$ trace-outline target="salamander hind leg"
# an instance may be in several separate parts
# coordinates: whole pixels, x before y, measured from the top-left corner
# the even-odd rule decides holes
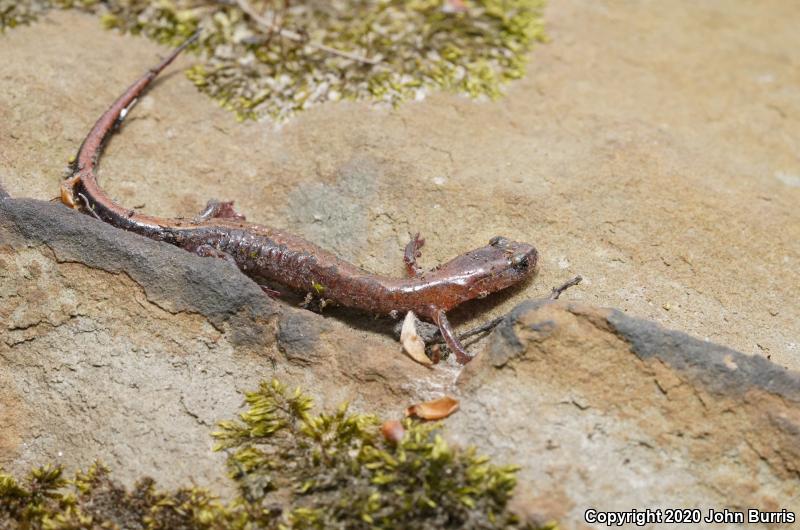
[[[202,257],[211,257],[225,260],[239,269],[238,265],[233,256],[211,245],[204,244],[197,247],[194,251],[195,254]],[[258,284],[263,292],[272,298],[279,297],[282,293],[262,284]]]
[[[422,268],[418,265],[416,260],[422,255],[420,249],[424,246],[425,242],[424,238],[420,238],[420,234],[419,232],[414,235],[406,246],[404,252],[404,261],[408,275],[411,277],[417,276],[423,272]]]
[[[238,265],[233,257],[229,254],[211,245],[206,244],[202,244],[197,247],[194,251],[195,254],[202,257],[212,257],[222,259],[232,264],[238,268]]]
[[[242,221],[247,220],[245,216],[236,212],[233,206],[234,202],[232,201],[220,201],[212,199],[208,201],[206,206],[198,215],[195,220],[200,222],[212,219],[225,219]]]
[[[281,292],[273,289],[265,285],[261,284],[259,284],[259,286],[263,292],[272,298],[280,297],[281,296]]]
[[[437,325],[446,343],[454,354],[458,363],[464,365],[471,361],[473,357],[468,353],[455,335],[453,330],[447,318],[444,310],[439,310],[434,315],[434,321]]]

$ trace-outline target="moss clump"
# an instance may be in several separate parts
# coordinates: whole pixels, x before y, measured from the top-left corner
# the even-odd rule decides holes
[[[302,1],[248,0],[246,14],[237,1],[191,0],[0,0],[0,26],[11,26],[28,21],[51,6],[83,8],[99,14],[105,26],[148,36],[166,44],[176,45],[200,27],[204,30],[198,47],[204,59],[187,73],[198,87],[244,119],[268,115],[278,120],[323,101],[343,99],[385,101],[393,104],[406,99],[423,97],[429,89],[446,89],[478,96],[498,97],[502,83],[523,76],[527,53],[535,41],[543,39],[541,12],[544,0],[308,0]]]
[[[311,414],[312,400],[298,391],[290,393],[275,380],[246,395],[249,408],[236,420],[221,422],[219,430],[213,434],[219,450],[228,451],[228,467],[238,487],[239,496],[225,504],[200,488],[187,488],[172,492],[159,492],[151,479],[141,480],[130,492],[111,480],[106,468],[98,465],[68,481],[63,478],[61,468],[46,467],[35,470],[22,482],[0,473],[0,528],[243,529],[411,528],[424,529],[459,528],[472,529],[533,528],[520,522],[506,507],[515,485],[515,467],[496,467],[470,449],[464,450],[447,446],[435,425],[404,422],[405,434],[399,442],[387,441],[380,433],[379,421],[373,415],[349,414],[345,405],[332,413]]]
[[[143,529],[165,529],[175,530],[233,528],[234,516],[224,505],[204,491],[196,488],[182,489],[171,493],[157,492],[151,479],[140,480],[130,492],[111,479],[107,468],[95,463],[87,473],[78,473],[71,481],[64,480],[61,468],[48,466],[33,470],[21,483],[8,475],[0,474],[0,529],[32,529],[73,530],[95,528],[128,530]]]
[[[223,422],[214,436],[218,442],[217,448],[232,451],[228,461],[233,477],[240,485],[242,498],[256,499],[257,513],[263,513],[267,506],[281,505],[287,521],[296,528],[511,528],[519,523],[505,508],[515,485],[515,468],[494,466],[470,449],[464,451],[449,447],[438,433],[437,426],[405,422],[406,435],[395,445],[381,437],[378,418],[369,415],[349,414],[345,405],[332,414],[310,415],[311,401],[297,391],[290,395],[278,382],[265,383],[246,398],[250,408],[236,422]]]
[[[50,8],[49,2],[26,2],[28,1],[19,2],[16,0],[0,0],[0,33],[7,28],[13,28],[19,25],[27,24],[35,20]]]

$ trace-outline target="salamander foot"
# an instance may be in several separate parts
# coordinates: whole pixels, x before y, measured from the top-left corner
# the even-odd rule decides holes
[[[215,218],[222,219],[226,219],[242,221],[246,220],[245,216],[236,212],[233,206],[234,202],[232,201],[220,201],[212,199],[208,201],[206,206],[198,215],[195,220],[199,222]]]
[[[424,238],[420,238],[420,234],[418,231],[415,235],[411,236],[411,239],[405,248],[403,261],[404,260],[408,275],[411,277],[415,277],[423,272],[422,268],[418,266],[416,259],[420,257],[421,253],[420,249],[424,246],[425,242]]]
[[[272,298],[280,297],[281,295],[280,291],[275,290],[265,285],[261,284],[259,284],[259,286],[264,293]]]

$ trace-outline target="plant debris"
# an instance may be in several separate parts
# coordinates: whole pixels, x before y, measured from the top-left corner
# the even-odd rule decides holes
[[[396,444],[401,441],[405,434],[405,429],[400,421],[396,420],[386,420],[381,426],[381,432],[385,439],[390,442]]]
[[[445,418],[459,409],[459,401],[449,396],[444,397],[429,401],[413,405],[407,408],[405,413],[407,417],[415,417],[427,420],[437,420]]]
[[[418,333],[416,325],[417,321],[415,314],[410,310],[404,319],[401,329],[400,336],[400,341],[404,349],[413,360],[426,366],[430,366],[434,363],[427,355],[425,351],[425,343]]]
[[[332,413],[311,414],[312,400],[298,390],[291,392],[276,381],[262,383],[257,391],[246,394],[248,409],[235,420],[223,421],[213,436],[217,442],[216,449],[228,452],[227,464],[239,494],[226,503],[201,488],[189,487],[170,492],[159,491],[151,479],[142,479],[129,491],[113,480],[106,468],[98,464],[68,481],[59,467],[46,466],[34,470],[22,481],[0,472],[0,529],[66,529],[84,528],[131,529],[250,529],[403,529],[503,529],[537,528],[520,520],[507,506],[516,482],[514,466],[496,466],[470,449],[451,447],[443,439],[436,424],[423,424],[409,419],[381,424],[375,416],[349,413],[345,404]]]
[[[542,12],[544,0],[283,0],[15,0],[0,0],[0,30],[31,22],[51,8],[74,8],[97,14],[105,27],[146,36],[166,45],[177,45],[200,28],[203,35],[194,47],[202,59],[186,73],[196,86],[244,119],[268,116],[281,121],[302,110],[328,100],[369,100],[396,104],[404,100],[423,98],[430,90],[443,89],[480,97],[498,98],[502,84],[523,76],[528,52],[536,41],[543,41]]]

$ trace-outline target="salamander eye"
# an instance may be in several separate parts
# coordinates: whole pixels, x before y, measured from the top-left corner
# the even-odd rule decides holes
[[[511,257],[511,264],[516,268],[524,268],[528,266],[528,256],[525,254],[517,254]]]
[[[495,236],[489,240],[489,244],[492,246],[504,247],[508,245],[509,241],[507,238],[500,236]]]

